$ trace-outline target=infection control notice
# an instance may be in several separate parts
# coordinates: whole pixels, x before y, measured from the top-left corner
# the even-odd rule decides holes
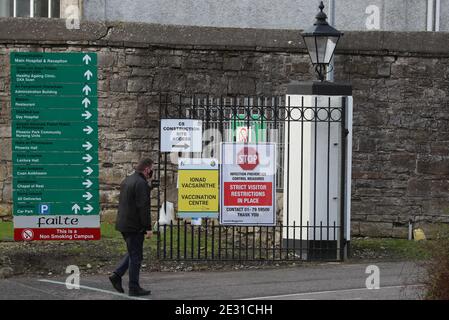
[[[275,184],[276,162],[275,145],[271,143],[262,144],[226,143],[222,143],[222,150],[221,191],[222,195],[221,198],[220,223],[224,225],[246,225],[271,226],[275,225]]]

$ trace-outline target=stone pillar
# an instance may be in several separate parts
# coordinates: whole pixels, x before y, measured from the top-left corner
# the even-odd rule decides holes
[[[285,140],[288,144],[285,149],[284,178],[284,198],[283,225],[288,226],[288,232],[283,232],[284,246],[301,250],[303,256],[309,259],[338,259],[339,245],[350,239],[349,223],[350,185],[351,151],[350,136],[346,136],[342,128],[348,129],[348,115],[352,116],[350,112],[352,108],[351,85],[340,85],[328,82],[302,82],[288,86],[286,100],[290,102],[287,106],[290,121],[285,123]],[[342,143],[342,135],[344,135],[346,144]]]

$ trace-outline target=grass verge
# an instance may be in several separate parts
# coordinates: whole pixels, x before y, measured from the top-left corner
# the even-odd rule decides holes
[[[404,239],[382,238],[357,238],[351,240],[351,250],[353,259],[358,260],[402,260],[417,261],[424,260],[429,258],[429,253],[427,249],[427,243],[434,241],[411,241]]]

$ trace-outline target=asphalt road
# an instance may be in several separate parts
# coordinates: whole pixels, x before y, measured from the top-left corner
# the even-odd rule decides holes
[[[365,273],[368,264],[323,264],[315,266],[304,266],[276,269],[253,270],[218,272],[185,272],[171,273],[165,272],[145,273],[141,274],[141,285],[152,290],[153,294],[145,299],[157,300],[162,299],[207,299],[249,299],[262,300],[266,299],[283,300],[324,299],[419,299],[422,289],[419,283],[419,276],[422,271],[414,263],[400,262],[378,263],[380,274],[380,289],[366,289],[366,280],[369,275]],[[47,278],[20,277],[0,280],[0,300],[9,299],[56,299],[134,299],[114,291],[105,275],[80,275],[80,289],[66,289],[65,277]]]

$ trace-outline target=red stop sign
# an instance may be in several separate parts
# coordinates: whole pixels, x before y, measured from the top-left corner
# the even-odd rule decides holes
[[[244,170],[252,170],[258,166],[259,162],[259,156],[255,148],[249,147],[243,147],[237,154],[237,164]]]

